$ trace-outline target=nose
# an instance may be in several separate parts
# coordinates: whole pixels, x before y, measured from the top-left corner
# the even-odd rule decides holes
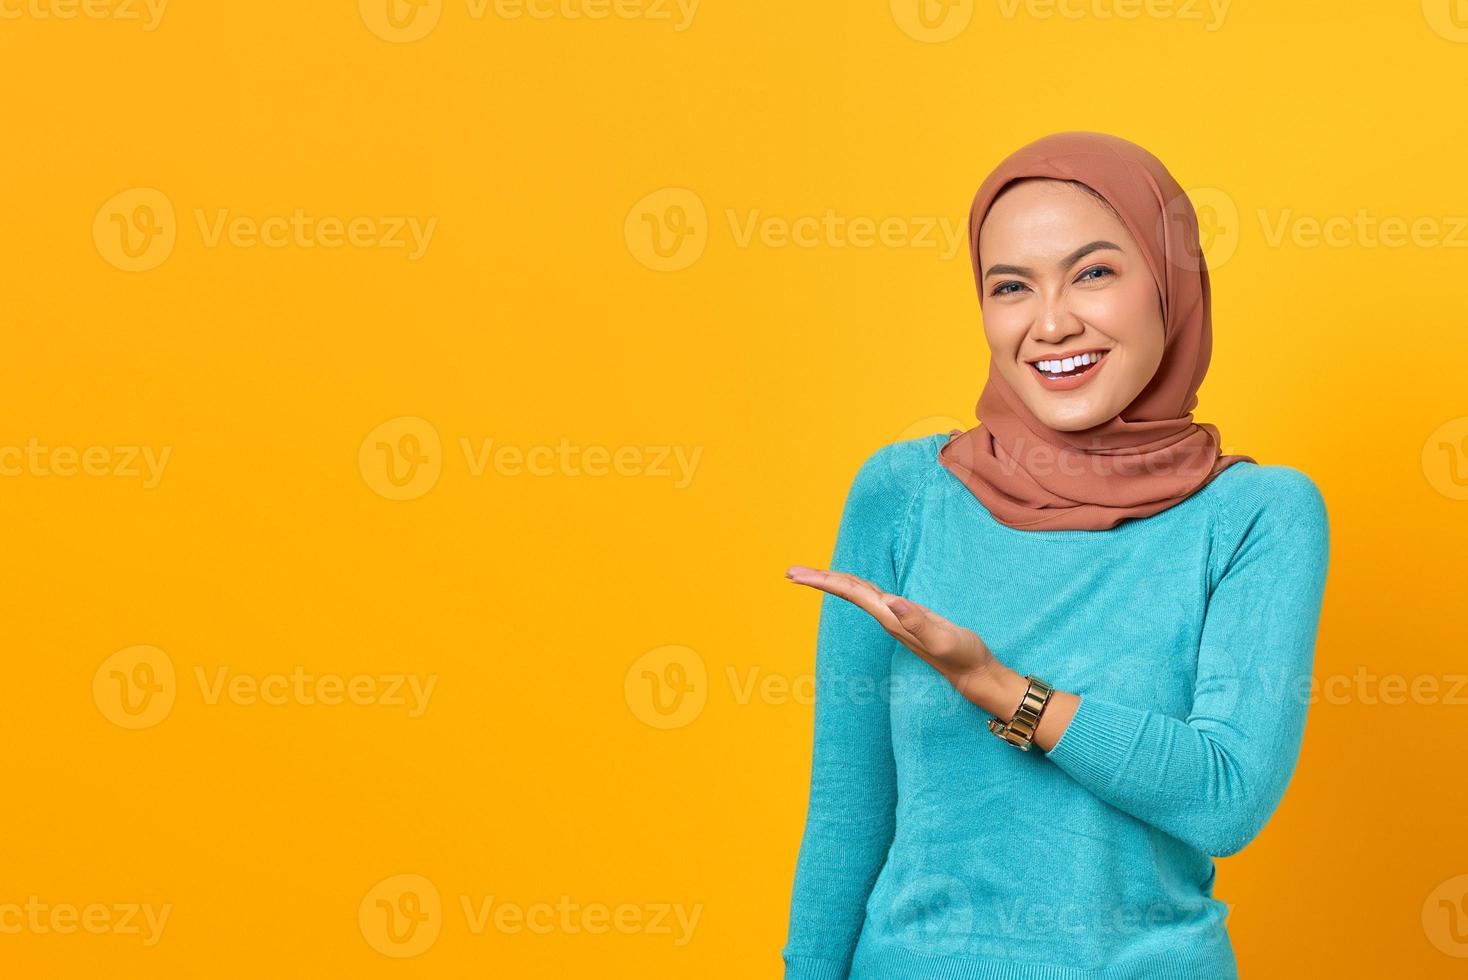
[[[1076,316],[1067,309],[1065,298],[1057,297],[1046,302],[1033,327],[1033,334],[1037,339],[1047,343],[1057,342],[1084,330],[1084,326]]]

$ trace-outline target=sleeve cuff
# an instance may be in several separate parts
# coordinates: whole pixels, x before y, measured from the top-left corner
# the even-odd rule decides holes
[[[1075,714],[1059,740],[1045,756],[1084,785],[1095,788],[1107,788],[1125,763],[1145,718],[1145,711],[1085,695],[1081,695]]]
[[[806,956],[787,957],[784,980],[847,980],[848,968],[846,963],[838,960]]]

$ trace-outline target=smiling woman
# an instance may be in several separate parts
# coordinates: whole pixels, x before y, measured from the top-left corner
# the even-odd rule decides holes
[[[1303,736],[1307,701],[1298,695],[1311,673],[1329,553],[1328,521],[1321,492],[1302,471],[1220,452],[1217,428],[1191,420],[1212,345],[1208,282],[1193,207],[1158,160],[1136,144],[1100,133],[1056,133],[1010,155],[979,188],[970,217],[970,244],[991,360],[975,429],[898,442],[877,450],[858,471],[845,503],[830,571],[792,565],[788,579],[824,592],[817,639],[815,725],[809,812],[798,858],[784,958],[787,978],[926,978],[930,980],[1228,980],[1238,975],[1212,858],[1237,853],[1260,833],[1289,786]]]

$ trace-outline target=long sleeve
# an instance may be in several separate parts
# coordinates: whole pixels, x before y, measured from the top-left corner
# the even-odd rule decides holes
[[[1328,522],[1323,498],[1313,482],[1298,470],[1279,466],[1279,478],[1241,510],[1215,516],[1214,546],[1224,566],[1208,601],[1199,650],[1193,706],[1185,720],[1079,692],[1077,712],[1047,757],[1100,799],[1215,857],[1235,854],[1256,837],[1281,801],[1297,762],[1305,725],[1309,682],[1329,556]]]
[[[807,817],[794,877],[787,944],[782,952],[787,980],[845,980],[865,918],[865,906],[894,834],[896,791],[887,688],[892,655],[900,645],[872,616],[845,600],[824,593],[820,610],[815,659],[814,741]],[[844,506],[831,568],[856,574],[894,592],[903,541],[902,528],[910,496],[893,448],[886,446],[868,458],[853,481]]]

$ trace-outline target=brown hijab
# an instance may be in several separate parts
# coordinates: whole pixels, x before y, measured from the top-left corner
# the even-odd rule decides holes
[[[1161,296],[1165,331],[1164,352],[1157,372],[1127,408],[1105,422],[1084,430],[1056,431],[1040,422],[991,364],[975,413],[982,423],[966,431],[954,429],[939,452],[940,462],[964,483],[1000,523],[1022,530],[1109,529],[1126,519],[1149,516],[1182,502],[1233,463],[1256,460],[1247,455],[1221,455],[1218,428],[1191,419],[1211,353],[1210,286],[1194,206],[1160,161],[1148,151],[1119,137],[1095,132],[1061,132],[1038,139],[1006,157],[978,188],[969,217],[970,252],[979,295],[983,294],[978,232],[989,209],[1008,182],[1030,176],[1083,182],[1111,204],[1141,248]]]

